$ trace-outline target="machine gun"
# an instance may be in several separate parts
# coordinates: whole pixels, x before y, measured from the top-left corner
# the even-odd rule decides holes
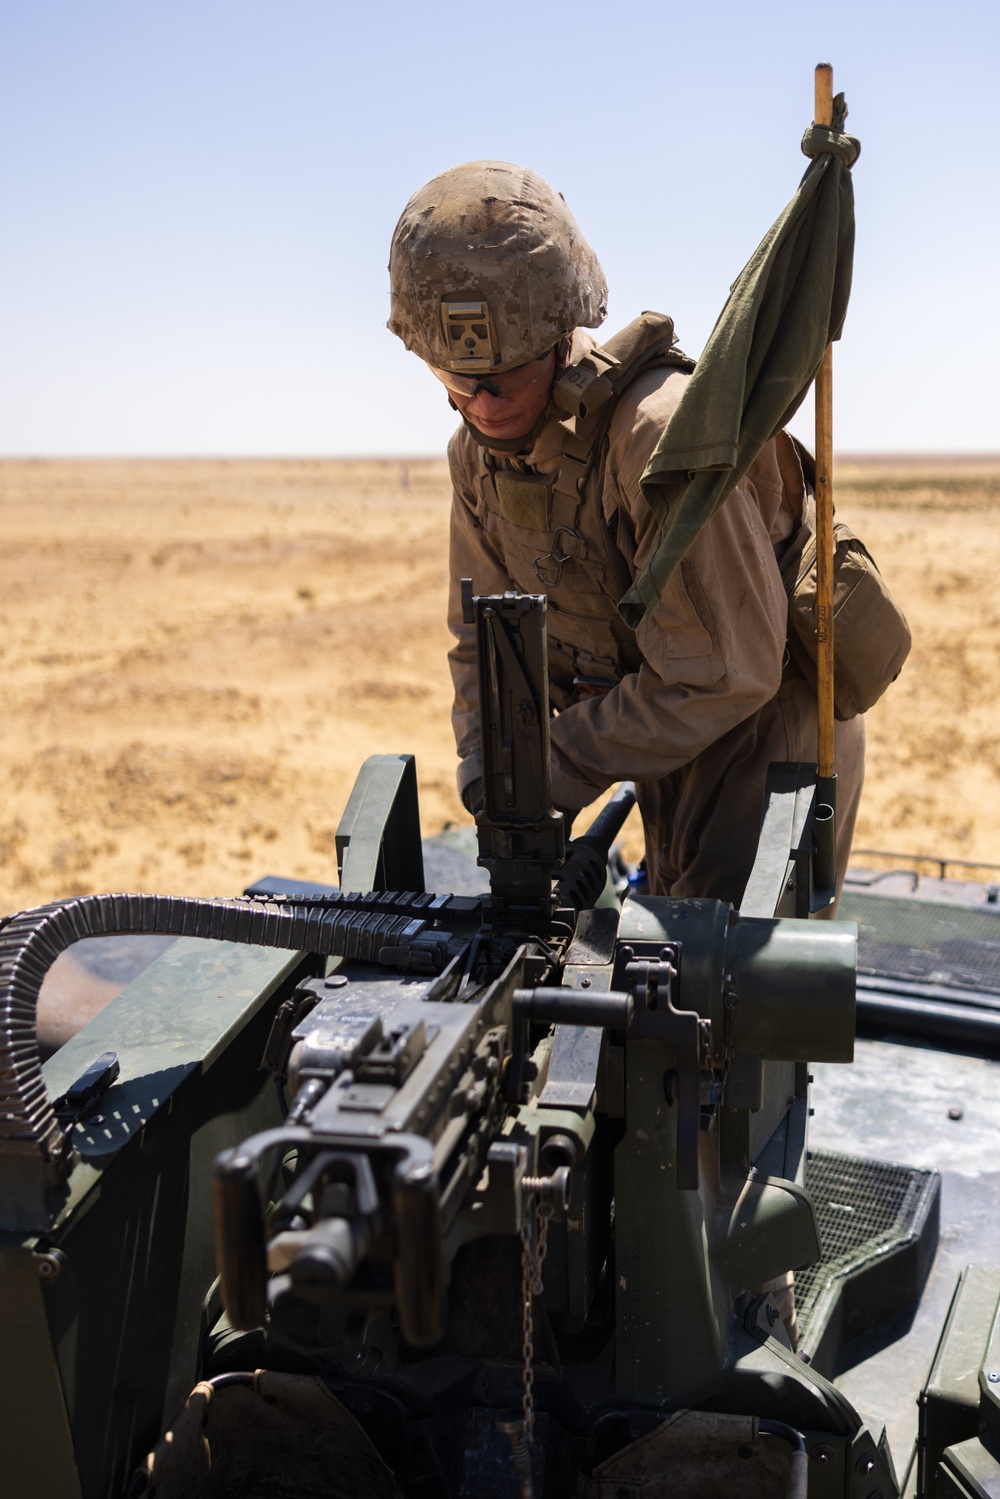
[[[560,1197],[564,1213],[574,1181],[583,1191],[603,1027],[629,1024],[633,1005],[625,993],[605,993],[618,906],[582,919],[604,891],[610,846],[635,800],[633,787],[622,788],[566,857],[562,814],[551,809],[543,597],[469,598],[476,617],[483,699],[484,810],[479,825],[480,861],[490,872],[490,895],[478,898],[402,893],[339,897],[360,911],[420,918],[379,949],[379,965],[342,963],[335,974],[308,979],[278,1014],[265,1059],[295,1097],[285,1126],[249,1140],[219,1160],[216,1184],[218,1255],[227,1310],[234,1327],[253,1328],[264,1322],[266,1298],[340,1303],[346,1308],[394,1305],[409,1347],[432,1345],[445,1333],[445,1287],[457,1249],[482,1234],[520,1234],[526,1190]],[[530,1098],[547,1108],[561,1087],[574,1086],[582,1107],[540,1130],[514,1127]],[[295,1150],[296,1178],[264,1220],[265,1184],[274,1179],[274,1164]],[[553,1054],[529,1055],[532,1027],[563,1020]],[[578,987],[560,988],[568,965],[599,968]],[[412,977],[385,979],[384,966],[402,968]]]
[[[495,1409],[521,1404],[523,1419],[500,1423],[513,1439],[523,1493],[566,1493],[566,1467],[608,1471],[587,1493],[614,1493],[614,1450],[649,1434],[677,1407],[711,1406],[669,1441],[703,1440],[706,1422],[729,1455],[746,1442],[747,1423],[780,1419],[847,1452],[858,1442],[877,1450],[885,1493],[894,1491],[890,1463],[874,1436],[822,1379],[796,1358],[764,1283],[820,1257],[814,1212],[804,1185],[808,1061],[849,1061],[854,1035],[855,929],[783,915],[797,883],[808,902],[809,774],[801,767],[779,771],[769,791],[762,856],[750,883],[753,901],[738,913],[718,901],[645,898],[600,904],[609,847],[635,797],[623,787],[565,858],[563,819],[550,802],[544,597],[473,597],[466,587],[466,618],[475,621],[481,688],[484,807],[479,820],[480,863],[489,871],[490,893],[480,899],[397,894],[343,898],[396,914],[433,916],[433,925],[381,948],[378,964],[349,961],[301,985],[275,1021],[266,1057],[292,1097],[287,1121],[225,1153],[215,1167],[218,1258],[230,1324],[306,1345],[336,1379],[372,1365],[393,1390],[407,1373],[442,1411],[473,1366]],[[522,1440],[543,1425],[532,1469]],[[522,1345],[537,1340],[546,1349],[533,1366]],[[492,1432],[479,1424],[481,1456],[491,1451]],[[404,968],[408,977],[387,979],[384,964]],[[341,888],[352,885],[348,846]]]
[[[760,1492],[803,1493],[805,1454],[819,1452],[823,1494],[897,1493],[882,1428],[870,1428],[817,1370],[796,1357],[767,1283],[821,1255],[805,1174],[809,1061],[850,1061],[854,1034],[855,928],[809,921],[813,768],[777,766],[768,787],[758,856],[740,912],[718,901],[606,896],[606,854],[635,796],[623,787],[584,837],[566,843],[563,815],[551,807],[544,597],[472,597],[465,604],[476,626],[482,700],[484,805],[477,832],[490,892],[464,897],[424,892],[413,760],[393,755],[367,761],[338,830],[339,890],[272,891],[218,903],[146,897],[92,897],[14,919],[1,933],[7,1026],[0,1053],[6,1108],[0,1115],[2,1245],[24,1291],[21,1343],[48,1347],[51,1493],[112,1496],[198,1377],[228,1378],[231,1369],[315,1369],[360,1421],[411,1496],[474,1493],[487,1469],[512,1486],[510,1437],[521,1494],[614,1496],[660,1467],[703,1461],[692,1493],[735,1493],[733,1475],[751,1458],[762,1471]],[[24,1045],[43,966],[69,941],[104,930],[158,930],[259,945],[226,949],[193,981],[189,952],[179,954],[173,1007],[143,1046],[76,1071],[80,1058],[123,1031],[95,1021],[42,1070]],[[208,1158],[226,1143],[214,1167],[215,1245],[226,1317],[220,1320],[206,1237]],[[150,1234],[153,1248],[123,1277],[100,1251]],[[288,1111],[279,1123],[255,1073],[262,1055]],[[67,1359],[91,1338],[90,1381],[75,1381]],[[3,1392],[17,1424],[30,1414],[15,1380]]]

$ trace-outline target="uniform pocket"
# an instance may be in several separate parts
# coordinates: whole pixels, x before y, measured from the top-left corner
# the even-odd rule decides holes
[[[683,561],[674,574],[658,606],[644,621],[636,633],[637,641],[650,664],[659,670],[662,663],[704,659],[712,656],[716,649],[717,631],[711,606],[694,565],[687,561]]]

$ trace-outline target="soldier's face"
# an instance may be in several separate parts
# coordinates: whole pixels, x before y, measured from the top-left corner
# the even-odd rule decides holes
[[[466,377],[461,383],[473,385],[474,394],[455,388],[459,382],[444,372],[435,369],[434,373],[448,388],[450,397],[461,414],[486,437],[506,441],[531,433],[548,404],[556,363],[555,349],[538,359],[517,369],[476,382]]]

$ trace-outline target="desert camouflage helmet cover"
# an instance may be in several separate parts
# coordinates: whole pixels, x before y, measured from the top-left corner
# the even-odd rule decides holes
[[[522,365],[544,354],[576,326],[597,327],[606,316],[607,288],[602,268],[559,193],[532,170],[499,161],[477,161],[452,168],[433,179],[411,197],[394,231],[390,255],[392,309],[388,327],[412,350],[433,366],[458,372],[503,371]]]

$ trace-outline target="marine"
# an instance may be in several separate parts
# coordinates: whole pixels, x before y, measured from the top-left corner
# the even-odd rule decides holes
[[[487,160],[460,165],[434,178],[410,198],[396,227],[390,251],[391,330],[428,365],[462,420],[448,448],[452,483],[449,616],[459,791],[473,813],[482,794],[474,637],[462,616],[460,580],[471,576],[475,592],[542,591],[548,602],[553,797],[570,820],[619,779],[635,780],[642,817],[650,893],[740,902],[756,849],[766,771],[772,761],[816,761],[815,697],[786,649],[787,600],[779,565],[811,525],[811,501],[798,446],[785,431],[764,447],[741,484],[699,534],[653,610],[633,634],[616,607],[654,548],[658,528],[639,483],[648,460],[682,393],[694,363],[678,348],[671,319],[648,312],[602,344],[590,331],[606,318],[607,286],[600,264],[560,194],[529,168]],[[863,782],[864,719],[836,723],[838,886],[845,872]]]

